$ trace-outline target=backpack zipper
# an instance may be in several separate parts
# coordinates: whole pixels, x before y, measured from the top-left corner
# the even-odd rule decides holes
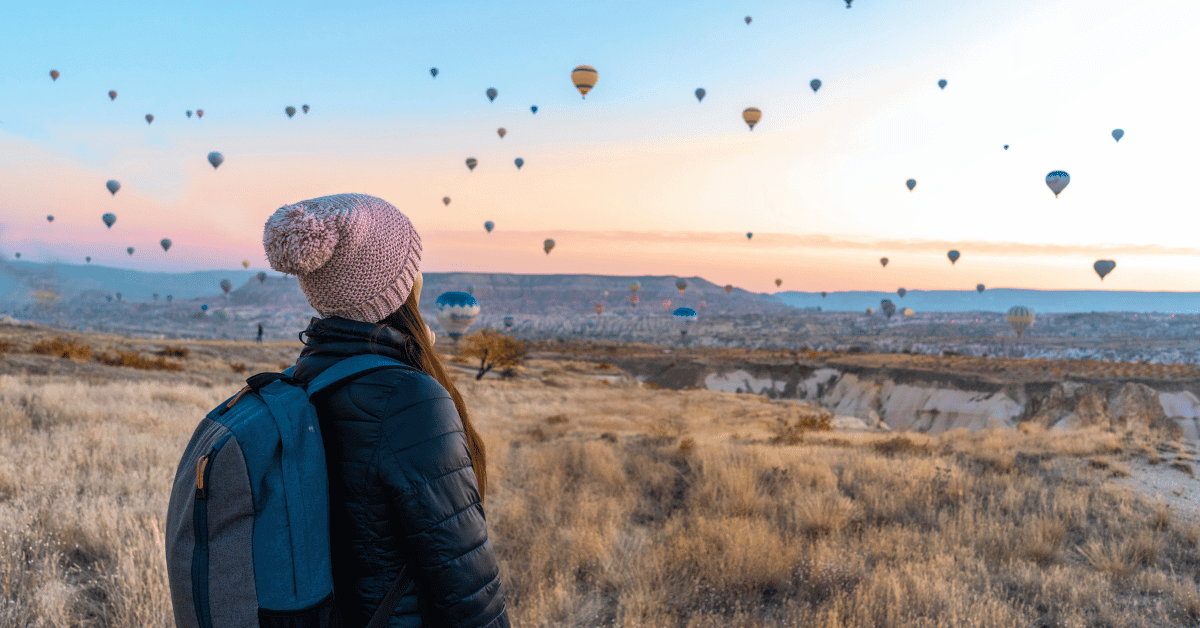
[[[196,616],[200,628],[212,628],[211,608],[209,597],[209,553],[207,508],[212,460],[233,434],[229,434],[217,442],[207,454],[197,461],[196,491],[194,505],[194,519],[195,543],[192,560],[192,587]]]

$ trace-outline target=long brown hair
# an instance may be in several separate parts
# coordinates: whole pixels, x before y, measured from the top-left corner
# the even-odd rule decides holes
[[[456,408],[464,428],[470,458],[477,481],[481,502],[484,497],[487,482],[485,446],[470,420],[464,401],[445,368],[440,355],[434,348],[429,336],[428,330],[418,310],[418,297],[415,290],[400,308],[381,321],[380,325],[393,328],[409,338],[404,347],[406,355],[405,362],[432,377],[448,391]]]

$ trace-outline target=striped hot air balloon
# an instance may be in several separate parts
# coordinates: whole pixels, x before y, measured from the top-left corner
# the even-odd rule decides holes
[[[475,297],[465,292],[450,291],[442,294],[436,299],[437,318],[442,327],[448,332],[452,339],[456,340],[462,336],[476,320],[480,312],[480,306]]]
[[[1018,338],[1022,336],[1023,332],[1033,324],[1035,317],[1033,310],[1024,306],[1014,306],[1007,311],[1007,320],[1012,328],[1017,334]]]
[[[572,82],[579,91],[584,99],[598,82],[598,72],[594,67],[586,65],[579,65],[574,68],[571,75]]]

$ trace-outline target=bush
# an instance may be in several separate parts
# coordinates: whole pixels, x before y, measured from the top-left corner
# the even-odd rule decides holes
[[[188,348],[181,346],[167,346],[155,353],[156,355],[168,357],[173,357],[184,358],[188,357],[190,351]]]
[[[169,362],[161,357],[154,359],[145,358],[135,352],[119,352],[115,355],[110,355],[106,353],[101,353],[93,358],[98,362],[109,366],[124,367],[129,367],[144,370],[158,370],[177,371],[182,369],[181,365]]]
[[[91,356],[91,347],[63,337],[59,337],[53,340],[41,340],[30,349],[31,353],[54,356],[62,358],[87,361]]]
[[[229,363],[229,366],[233,372],[241,374],[247,370],[247,366],[243,363]]]
[[[7,353],[11,352],[13,348],[13,344],[7,341],[0,340],[0,354]]]
[[[476,358],[480,360],[479,370],[476,376],[477,380],[481,379],[486,373],[497,366],[508,371],[519,365],[526,355],[526,347],[524,343],[509,336],[490,329],[485,329],[463,338],[460,352],[462,356]]]
[[[813,414],[806,414],[793,419],[783,418],[777,419],[777,425],[773,427],[774,435],[770,440],[771,444],[797,445],[803,442],[804,433],[808,431],[828,431],[832,429],[831,421],[833,413],[823,410]]]

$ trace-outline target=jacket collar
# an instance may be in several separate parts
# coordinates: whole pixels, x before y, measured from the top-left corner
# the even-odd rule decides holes
[[[394,328],[337,317],[314,318],[305,331],[300,334],[305,345],[297,361],[294,376],[302,380],[309,381],[330,366],[343,359],[357,355],[374,354],[392,358],[408,363],[406,347],[412,339]]]

